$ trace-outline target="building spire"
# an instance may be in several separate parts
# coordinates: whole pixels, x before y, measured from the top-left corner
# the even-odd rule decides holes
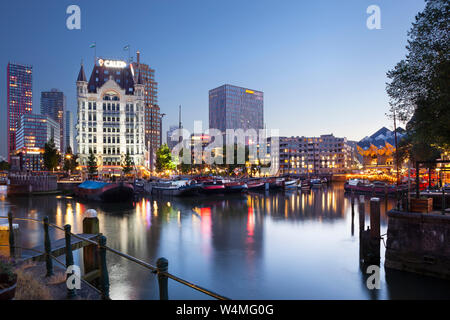
[[[87,82],[84,70],[83,61],[81,61],[81,66],[77,80],[77,82],[81,81],[82,82]]]

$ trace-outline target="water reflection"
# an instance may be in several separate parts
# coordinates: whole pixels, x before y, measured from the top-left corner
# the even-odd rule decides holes
[[[322,190],[315,190],[305,193],[294,191],[283,193],[258,193],[243,195],[185,198],[144,198],[132,204],[112,204],[84,203],[70,197],[34,197],[5,199],[4,188],[0,194],[0,215],[6,215],[11,206],[17,216],[41,219],[48,214],[50,221],[61,226],[69,222],[75,232],[82,232],[82,213],[89,208],[97,209],[101,232],[105,234],[109,246],[154,264],[159,257],[164,256],[169,260],[169,270],[181,277],[235,299],[393,299],[429,296],[450,298],[450,283],[403,273],[386,273],[381,267],[381,291],[367,290],[367,266],[361,263],[358,231],[359,227],[358,200],[353,209],[350,199],[344,196],[343,185],[334,185]],[[113,299],[158,299],[157,278],[145,269],[114,255],[107,253],[111,282],[111,295]],[[23,247],[31,247],[43,241],[43,233],[40,224],[20,222]],[[173,299],[203,299],[208,297],[170,281],[169,286],[169,296]],[[386,234],[386,218],[385,211],[394,205],[391,201],[381,207],[381,232]],[[365,199],[365,225],[368,225],[369,202]],[[52,230],[51,239],[64,237],[62,232]],[[75,255],[76,262],[82,264],[82,257]],[[384,260],[384,247],[382,246],[381,265]]]

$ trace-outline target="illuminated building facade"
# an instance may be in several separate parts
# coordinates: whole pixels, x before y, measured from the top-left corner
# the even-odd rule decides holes
[[[149,150],[153,150],[153,154],[160,147],[162,142],[161,139],[162,135],[161,130],[161,120],[160,107],[158,106],[157,91],[158,84],[155,80],[155,70],[148,65],[140,61],[140,53],[138,50],[137,55],[137,62],[132,63],[135,73],[135,81],[137,81],[138,74],[140,74],[144,88],[145,116],[145,138],[146,148]]]
[[[347,138],[341,138],[335,137],[331,134],[329,135],[322,135],[319,137],[280,137],[279,143],[280,149],[279,155],[280,159],[280,167],[279,174],[306,175],[343,173],[348,169],[352,167],[354,163],[353,153],[353,149],[347,142]]]
[[[77,126],[77,139],[79,159],[82,168],[87,165],[90,152],[96,156],[99,174],[104,176],[121,175],[126,154],[129,154],[136,169],[141,169],[144,165],[145,144],[144,127],[144,88],[140,76],[135,83],[134,70],[132,65],[122,61],[98,59],[93,69],[89,82],[86,79],[83,66],[82,65],[77,80],[78,119]]]
[[[32,66],[8,63],[7,68],[7,127],[8,133],[7,137],[8,153],[8,158],[15,153],[16,147],[16,137],[17,125],[21,115],[32,113]]]
[[[264,105],[263,92],[225,84],[209,91],[209,127],[221,130],[223,133],[228,129],[241,129],[245,130],[252,129],[264,129],[264,120],[263,111]]]
[[[19,118],[16,136],[16,155],[20,157],[20,166],[22,170],[35,171],[43,170],[43,156],[45,144],[51,139],[53,139],[56,148],[60,149],[60,124],[49,117],[44,115],[28,114],[24,114]]]
[[[393,169],[395,152],[395,132],[383,127],[373,134],[373,135],[366,137],[357,143],[357,152],[361,162],[365,169],[386,169],[388,170]],[[397,139],[399,143],[405,137],[405,131],[401,128],[397,128]]]
[[[61,154],[64,154],[66,150],[64,134],[65,126],[65,107],[66,101],[64,93],[56,89],[52,89],[51,91],[41,92],[41,100],[40,102],[41,114],[48,116],[59,123],[60,129],[60,141],[61,141],[59,150]]]

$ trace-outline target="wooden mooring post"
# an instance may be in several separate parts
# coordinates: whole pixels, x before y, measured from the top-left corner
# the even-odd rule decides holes
[[[370,203],[370,222],[371,238],[374,239],[380,239],[380,200],[379,198],[371,198]]]
[[[93,282],[100,277],[100,270],[99,261],[97,253],[97,246],[93,244],[89,244],[83,248],[84,280],[89,282]],[[99,224],[99,220],[97,216],[97,212],[93,209],[89,209],[84,213],[83,226],[83,234],[100,234]]]
[[[360,235],[361,237],[361,233],[364,231],[365,225],[365,197],[364,195],[360,195],[359,198],[358,208],[359,218],[359,229]]]
[[[370,264],[379,265],[380,261],[380,239],[381,241],[380,232],[380,198],[371,198],[370,203],[370,226],[367,231],[362,229],[365,227],[361,216],[364,215],[364,204],[361,205],[360,210],[360,231],[363,230],[360,234],[360,255],[365,264]]]

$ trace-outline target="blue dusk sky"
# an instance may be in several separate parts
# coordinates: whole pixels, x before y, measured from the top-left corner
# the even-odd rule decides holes
[[[214,0],[173,1],[169,0],[115,1],[16,0],[0,2],[0,107],[1,111],[0,136],[0,154],[6,155],[6,68],[8,61],[33,65],[33,111],[39,113],[40,92],[56,87],[66,93],[68,110],[76,111],[76,78],[83,58],[88,78],[93,66],[95,51],[88,46],[96,41],[98,56],[120,59],[129,58],[123,47],[129,43],[134,54],[137,49],[141,52],[141,60],[156,70],[159,106],[166,115],[163,124],[164,135],[169,126],[178,123],[178,105],[182,105],[184,127],[192,129],[194,120],[202,120],[208,126],[208,90],[226,83],[264,91],[264,117],[268,128],[279,129],[281,135],[310,136],[331,133],[357,141],[384,126],[392,129],[392,123],[387,119],[388,97],[385,91],[386,72],[405,56],[408,31],[415,16],[425,5],[424,0],[320,0],[312,1],[260,0],[256,1]],[[66,9],[71,3],[81,7],[81,30],[67,30],[66,25]],[[381,30],[370,30],[366,27],[367,7],[374,3],[381,8]]]

